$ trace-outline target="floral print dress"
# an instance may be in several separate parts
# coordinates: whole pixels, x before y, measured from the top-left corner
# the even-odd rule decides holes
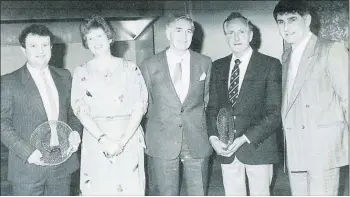
[[[101,72],[94,70],[86,64],[77,67],[74,71],[71,98],[72,107],[75,114],[79,117],[79,113],[83,111],[91,116],[105,134],[112,139],[118,140],[121,137],[128,126],[133,111],[137,108],[142,108],[145,114],[147,108],[148,94],[144,80],[138,67],[132,62],[120,59],[120,63],[107,72]],[[82,141],[81,156],[80,185],[81,195],[144,195],[145,191],[144,152],[145,145],[142,127],[140,125],[136,132],[126,145],[123,152],[121,154],[110,159],[106,158],[98,141],[88,132],[84,129]]]

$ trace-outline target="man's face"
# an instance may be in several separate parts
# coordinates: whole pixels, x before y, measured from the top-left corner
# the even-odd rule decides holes
[[[41,69],[47,67],[51,57],[51,50],[50,37],[48,36],[43,36],[31,34],[28,34],[25,40],[25,48],[21,48],[23,52],[27,59],[27,61],[32,67]]]
[[[242,56],[249,48],[253,36],[253,32],[250,30],[248,25],[245,21],[245,20],[240,18],[236,18],[225,23],[224,29],[225,31],[226,40],[233,53],[238,57]]]
[[[285,41],[290,44],[295,45],[299,44],[302,39],[305,38],[310,31],[311,16],[308,14],[304,15],[306,16],[301,16],[300,14],[296,13],[288,13],[284,14],[278,14],[276,19],[280,34]]]
[[[101,28],[96,28],[98,29],[91,29],[89,32],[86,36],[86,41],[87,45],[90,50],[95,56],[102,55],[110,54],[110,45],[112,41],[109,39],[108,38],[106,34]]]
[[[173,22],[170,26],[166,28],[166,34],[167,38],[170,42],[170,48],[175,50],[178,51],[186,51],[189,47],[191,45],[193,33],[192,27],[190,22],[184,19],[180,19],[177,21]]]

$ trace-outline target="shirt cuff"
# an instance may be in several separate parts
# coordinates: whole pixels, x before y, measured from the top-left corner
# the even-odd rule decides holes
[[[212,141],[214,139],[220,139],[216,136],[210,136],[209,139],[209,141]]]
[[[251,143],[249,139],[248,139],[246,135],[243,134],[242,137],[244,137],[246,141],[250,144]]]

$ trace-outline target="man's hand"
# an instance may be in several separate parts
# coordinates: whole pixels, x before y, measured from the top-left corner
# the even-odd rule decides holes
[[[44,164],[41,160],[42,155],[40,151],[37,149],[29,156],[28,160],[27,158],[28,163],[37,165],[41,166],[44,166]]]
[[[241,137],[236,138],[231,145],[229,145],[227,149],[228,153],[227,155],[224,155],[228,157],[229,157],[235,153],[243,144],[247,142],[246,137],[245,139],[242,135]]]
[[[69,150],[73,153],[77,151],[80,143],[81,141],[79,133],[76,131],[72,131],[69,135],[69,144],[72,149],[73,150]]]
[[[209,139],[212,146],[215,151],[218,155],[225,156],[229,153],[227,150],[227,144],[226,144],[221,141],[216,137],[212,136],[214,137],[210,137],[210,139]]]

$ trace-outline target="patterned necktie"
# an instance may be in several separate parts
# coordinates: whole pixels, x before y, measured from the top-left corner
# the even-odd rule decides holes
[[[176,63],[175,71],[174,72],[173,83],[179,98],[180,98],[180,90],[181,86],[182,72],[182,67],[181,62],[177,62],[179,63]]]
[[[230,80],[229,91],[229,100],[231,104],[231,105],[233,108],[236,103],[238,98],[239,82],[239,64],[242,62],[238,59],[236,59],[235,62],[235,64],[230,76]]]
[[[48,117],[49,121],[50,119],[49,117],[57,117],[58,119],[58,112],[53,93],[48,83],[48,77],[45,71],[42,71],[40,74],[44,83],[45,89],[49,103],[48,101],[49,107],[50,109],[46,112],[49,113],[51,112],[52,116],[49,116]],[[56,127],[50,124],[51,131],[50,146],[58,146],[59,144],[58,136]]]

